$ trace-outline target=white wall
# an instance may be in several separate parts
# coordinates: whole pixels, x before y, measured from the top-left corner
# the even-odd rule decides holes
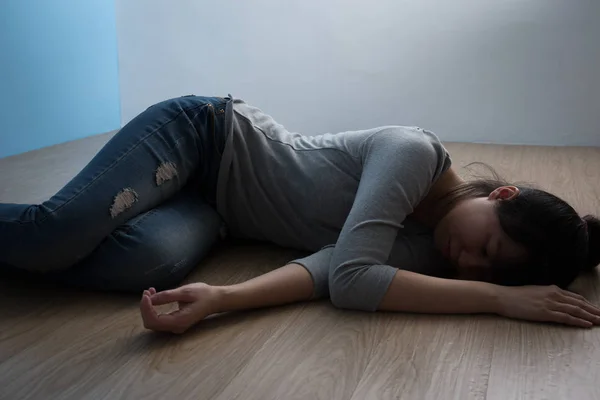
[[[320,0],[287,1],[275,0],[222,1],[180,0],[116,0],[123,124],[154,102],[183,94],[220,95],[230,93],[260,107],[292,130],[310,134],[363,128],[389,124],[419,125],[435,131],[443,140],[457,141],[559,145],[600,145],[600,0],[381,0],[374,2],[347,0]]]

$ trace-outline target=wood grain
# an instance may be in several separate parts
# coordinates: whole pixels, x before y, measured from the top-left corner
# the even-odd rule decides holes
[[[226,390],[216,399],[349,399],[364,372],[377,344],[383,340],[389,321],[379,315],[337,311],[332,309],[325,301],[306,307],[291,324],[271,339],[250,361]]]
[[[167,399],[376,399],[600,399],[600,329],[582,330],[552,325],[527,323],[488,316],[445,316],[338,311],[324,301],[211,317],[183,336],[159,335],[145,331],[140,324],[137,296],[85,293],[44,282],[0,281],[0,399]],[[486,161],[510,180],[534,182],[571,202],[580,212],[600,214],[600,149],[510,146],[447,143],[459,172],[468,175],[461,167],[472,161]],[[0,202],[38,202],[51,195],[79,171],[111,135],[107,134],[0,160]],[[223,284],[239,282],[279,267],[300,253],[271,246],[228,242],[216,249],[186,280]],[[600,296],[597,272],[579,278],[572,288],[599,304]]]
[[[493,337],[490,333],[494,331],[495,319],[486,317],[444,316],[408,316],[385,316],[392,319],[387,329],[385,340],[381,342],[371,360],[352,398],[353,400],[366,399],[485,399],[492,358],[493,344]]]

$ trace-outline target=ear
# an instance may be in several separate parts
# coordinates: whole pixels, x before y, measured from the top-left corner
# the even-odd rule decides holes
[[[503,186],[498,188],[491,192],[488,198],[490,200],[511,200],[515,198],[519,195],[519,189],[514,186]]]

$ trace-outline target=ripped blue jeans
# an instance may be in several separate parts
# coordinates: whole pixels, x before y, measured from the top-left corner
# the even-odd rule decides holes
[[[153,286],[159,289],[175,286],[196,266],[219,239],[222,221],[215,208],[216,187],[220,160],[226,137],[226,111],[231,98],[184,96],[153,105],[122,128],[99,152],[83,170],[53,197],[41,204],[0,204],[0,270],[15,270],[88,289],[116,291],[137,291]]]

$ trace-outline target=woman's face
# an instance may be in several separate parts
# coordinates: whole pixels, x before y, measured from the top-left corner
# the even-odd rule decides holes
[[[436,247],[458,270],[459,279],[463,279],[489,281],[491,269],[493,265],[512,264],[523,261],[527,258],[527,253],[524,247],[516,243],[507,236],[501,227],[496,213],[495,206],[497,201],[509,201],[518,195],[518,189],[514,187],[503,187],[497,189],[487,198],[477,198],[460,201],[438,224],[435,229],[434,238]]]

